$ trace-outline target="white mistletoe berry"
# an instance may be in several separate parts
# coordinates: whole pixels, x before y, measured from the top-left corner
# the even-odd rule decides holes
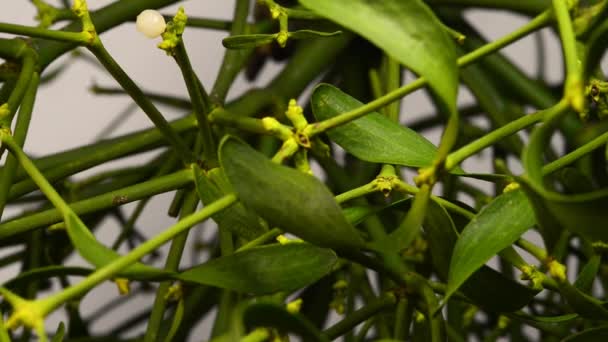
[[[149,38],[154,38],[159,36],[165,31],[166,27],[166,23],[162,15],[156,10],[146,9],[137,16],[136,25],[137,30],[142,33]]]

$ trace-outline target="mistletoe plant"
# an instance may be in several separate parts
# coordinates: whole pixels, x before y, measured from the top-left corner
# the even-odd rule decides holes
[[[232,21],[189,17],[182,8],[169,21],[155,10],[179,0],[119,0],[92,12],[85,0],[65,1],[57,8],[41,0],[33,0],[41,24],[36,27],[0,22],[0,31],[16,37],[0,39],[0,142],[6,157],[0,173],[0,213],[9,204],[28,202],[39,208],[0,222],[0,244],[21,249],[0,258],[1,267],[18,264],[22,271],[13,279],[1,279],[0,341],[27,341],[35,335],[45,341],[123,341],[127,333],[138,341],[286,341],[298,335],[305,341],[369,341],[463,341],[474,338],[490,341],[505,335],[512,340],[587,341],[608,337],[606,300],[608,269],[602,258],[608,247],[608,124],[608,86],[599,65],[608,41],[608,0],[541,0],[340,0],[258,1],[254,12],[249,0],[237,0]],[[96,88],[97,93],[127,94],[151,120],[155,127],[34,159],[23,152],[38,88],[64,70],[46,71],[57,58],[78,47],[88,49],[121,87],[116,89]],[[135,19],[142,34],[163,37],[158,47],[177,63],[187,87],[187,99],[143,92],[104,47],[103,32]],[[501,55],[500,49],[546,27],[554,28],[562,45],[565,72],[564,83],[555,85],[527,75]],[[135,291],[155,291],[155,299],[142,313],[96,337],[89,332],[92,319],[80,314],[79,303],[93,288],[113,280],[122,294],[116,302],[129,301]],[[200,28],[230,31],[223,43],[226,50],[215,84],[207,91],[190,62],[182,35]],[[485,41],[461,13],[471,6],[513,11],[530,17],[525,25],[494,41]],[[177,190],[167,213],[177,222],[146,241],[138,218],[151,197]],[[262,64],[269,57],[287,59],[278,75],[265,87],[253,89],[229,103],[225,98],[239,72],[255,79]],[[430,93],[437,112],[406,127],[400,123],[399,100],[423,87]],[[188,268],[181,261],[189,231],[208,218],[218,223],[211,242],[201,247],[209,251]],[[124,157],[151,151],[161,152],[144,165],[105,170],[75,182],[73,175]],[[96,240],[95,227],[108,216],[119,217],[121,232],[110,247]],[[488,148],[492,151],[493,173],[470,173],[460,163]],[[194,326],[213,311],[217,312],[209,336],[190,336]],[[157,103],[188,109],[188,114],[170,123],[158,109]],[[476,98],[472,106],[458,106],[455,98],[462,82]],[[148,258],[167,242],[171,246],[162,267],[154,266]],[[45,325],[45,317],[62,307],[69,313],[58,327]],[[444,132],[437,147],[424,138],[421,131],[439,126]],[[91,267],[71,267],[64,262],[73,252],[81,256]],[[476,125],[470,118],[483,116],[491,122],[489,130]],[[512,172],[505,160],[520,160],[524,172]],[[325,176],[311,172],[310,159],[320,164]],[[418,75],[414,81],[403,82],[404,68]],[[145,322],[145,334],[129,333],[134,325]],[[401,175],[406,167],[418,171],[411,181]],[[527,240],[529,229],[538,232],[543,241]],[[564,139],[564,149],[550,143],[556,134]],[[123,204],[137,202],[134,212],[123,210]],[[491,268],[485,264],[496,256],[499,267]],[[311,97],[296,101],[312,85]],[[458,200],[464,195],[471,199],[468,205]],[[120,246],[128,246],[128,252],[118,254]],[[340,159],[337,144],[347,153]],[[48,292],[55,281],[61,289]]]

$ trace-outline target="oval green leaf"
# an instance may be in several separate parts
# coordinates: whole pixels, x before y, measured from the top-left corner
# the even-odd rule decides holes
[[[358,0],[300,0],[301,4],[321,16],[329,19],[359,34],[381,48],[390,56],[418,74],[426,78],[434,92],[439,95],[444,105],[450,114],[456,112],[456,99],[458,84],[458,70],[456,61],[457,57],[454,43],[429,7],[422,0],[386,0],[380,1]]]
[[[517,189],[504,193],[497,197],[474,217],[464,229],[454,248],[449,270],[446,298],[450,296],[478,269],[499,252],[513,244],[520,236],[535,224],[534,213],[523,191]]]
[[[422,167],[430,165],[433,161],[437,152],[437,148],[425,138],[409,128],[401,126],[383,115],[373,112],[353,121],[328,131],[329,137],[347,151],[362,160],[370,162],[393,164],[414,167]],[[331,85],[327,84],[321,84],[315,88],[311,98],[312,110],[317,120],[321,121],[362,106],[361,102]]]
[[[220,146],[220,162],[228,179],[237,193],[240,200],[247,207],[253,210],[272,226],[277,227],[296,235],[305,240],[324,247],[349,250],[353,248],[361,248],[364,243],[356,229],[346,220],[333,196],[324,184],[314,177],[291,168],[273,163],[262,154],[241,141],[233,137],[225,137]]]
[[[301,288],[314,282],[330,272],[337,259],[335,253],[328,249],[321,248],[305,243],[291,243],[284,245],[271,245],[253,248],[234,254],[218,258],[180,273],[176,278],[184,281],[223,288],[245,293],[260,294],[268,294],[280,291],[291,291]]]
[[[473,301],[477,305],[489,310],[497,312],[509,312],[517,310],[529,303],[539,291],[518,283],[489,267],[483,265],[471,275],[460,287],[460,291]],[[445,209],[432,199],[429,203],[424,223],[424,230],[429,244],[432,263],[440,278],[444,280],[448,278],[449,267],[453,249],[458,237],[456,228],[452,219]],[[509,293],[509,296],[504,296],[504,293]]]

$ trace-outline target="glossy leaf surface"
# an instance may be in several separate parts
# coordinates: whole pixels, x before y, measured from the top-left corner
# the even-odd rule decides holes
[[[218,258],[187,270],[179,274],[176,278],[189,282],[219,287],[245,293],[266,294],[282,291],[291,291],[305,286],[314,282],[330,272],[337,259],[336,255],[331,250],[317,247],[306,243],[291,243],[284,245],[272,245],[252,248],[238,253]]]
[[[378,46],[393,58],[428,80],[431,87],[441,98],[450,113],[455,113],[458,82],[455,47],[452,41],[428,6],[420,0],[410,0],[406,1],[398,0],[373,1],[365,0],[300,0],[301,4],[321,16],[329,19],[359,34]]]
[[[351,122],[327,131],[330,138],[347,151],[362,160],[372,162],[394,164],[415,167],[423,167],[431,164],[437,152],[437,148],[425,138],[416,132],[392,121],[387,117],[377,112],[373,112]],[[362,106],[361,102],[331,85],[327,84],[321,84],[315,88],[311,100],[313,112],[317,120],[321,121]]]
[[[228,137],[220,144],[220,161],[230,182],[245,206],[253,210],[272,225],[294,234],[305,240],[321,246],[339,249],[361,248],[363,244],[358,232],[346,219],[342,213],[340,208],[326,186],[314,177],[291,168],[273,163],[262,154],[236,138]]]
[[[497,312],[507,312],[519,309],[531,301],[538,291],[517,283],[491,268],[483,265],[469,276],[461,286],[459,290],[478,305]],[[424,228],[429,244],[432,262],[440,277],[444,280],[448,278],[449,267],[453,249],[458,237],[454,222],[443,207],[431,199],[424,224]],[[509,293],[509,296],[504,296],[503,293]]]
[[[448,282],[447,297],[454,293],[467,279],[471,275],[495,255],[512,244],[526,231],[533,226],[535,222],[534,213],[530,206],[524,193],[520,190],[514,190],[501,194],[476,215],[464,229],[455,246],[450,263]]]

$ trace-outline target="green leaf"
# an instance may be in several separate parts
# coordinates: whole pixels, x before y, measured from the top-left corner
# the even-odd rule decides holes
[[[220,229],[226,229],[245,239],[250,240],[255,238],[267,231],[262,225],[259,217],[255,213],[245,208],[241,203],[237,203],[232,206],[212,216],[213,220],[219,225]],[[233,191],[226,177],[220,168],[215,168],[205,173],[205,172],[195,165],[193,169],[196,188],[200,198],[204,205],[209,204]]]
[[[289,39],[296,39],[294,40],[303,39],[307,39],[323,37],[329,37],[336,36],[342,34],[342,31],[328,32],[323,32],[311,30],[297,30],[299,31],[289,32],[288,35]]]
[[[289,243],[285,245],[271,245],[253,248],[234,254],[218,258],[187,270],[177,275],[178,279],[189,282],[214,286],[246,293],[261,294],[267,294],[282,291],[288,292],[301,288],[314,282],[330,272],[337,259],[335,253],[328,249],[321,248],[305,243]]]
[[[240,200],[247,207],[253,210],[272,226],[277,227],[296,235],[305,240],[324,247],[349,250],[353,248],[361,248],[364,243],[356,229],[346,220],[334,198],[325,185],[312,176],[284,166],[273,163],[262,154],[241,141],[233,137],[225,137],[220,146],[220,162],[228,179],[237,193]]]
[[[62,342],[64,337],[65,331],[65,326],[63,322],[60,322],[60,323],[54,336],[51,341],[52,342]]]
[[[64,215],[64,219],[69,237],[76,249],[82,257],[97,268],[100,268],[113,261],[121,257],[117,252],[101,244],[88,229],[75,213],[70,211]],[[138,262],[121,271],[117,276],[133,279],[139,279],[146,280],[162,278],[166,278],[173,273],[142,264]]]
[[[583,331],[579,333],[574,334],[562,340],[562,342],[579,342],[600,341],[604,341],[608,340],[608,327],[604,326],[602,327],[592,328]]]
[[[579,274],[574,284],[575,287],[584,292],[589,293],[591,292],[593,283],[597,275],[600,268],[601,262],[601,254],[594,254],[585,265]]]
[[[347,151],[363,161],[392,164],[415,167],[424,167],[432,163],[437,152],[437,148],[425,138],[409,128],[401,126],[383,115],[373,112],[351,122],[327,131],[330,138]],[[362,106],[361,102],[329,84],[321,84],[315,88],[311,98],[312,110],[317,120],[321,121]]]
[[[268,44],[273,42],[276,38],[276,34],[248,34],[246,35],[236,35],[225,38],[222,41],[223,46],[228,49],[249,49]]]
[[[381,48],[390,56],[418,74],[426,78],[434,92],[440,96],[443,103],[450,114],[456,113],[456,99],[458,84],[458,69],[456,61],[457,57],[454,44],[449,36],[444,30],[441,24],[427,5],[420,0],[386,0],[380,1],[358,0],[300,0],[301,4],[321,16],[329,19],[359,34]]]
[[[471,275],[460,287],[460,291],[472,300],[477,305],[496,312],[509,312],[519,309],[529,303],[538,291],[518,283],[489,267],[483,265]],[[434,267],[441,279],[447,279],[453,249],[458,237],[456,228],[450,216],[442,206],[431,200],[429,203],[424,223],[424,229],[429,245],[429,249]],[[504,296],[504,293],[509,293],[509,296]]]
[[[276,328],[283,333],[294,333],[300,336],[303,341],[320,342],[329,342],[329,339],[325,336],[305,317],[298,313],[291,313],[286,310],[285,307],[270,303],[254,303],[245,308],[243,314],[243,321],[246,327],[251,330],[257,327],[271,327]]]
[[[449,270],[448,283],[446,294],[446,299],[450,296],[478,269],[499,252],[513,244],[522,234],[535,224],[534,213],[523,191],[518,189],[504,193],[497,197],[474,217],[464,229],[454,248]]]

